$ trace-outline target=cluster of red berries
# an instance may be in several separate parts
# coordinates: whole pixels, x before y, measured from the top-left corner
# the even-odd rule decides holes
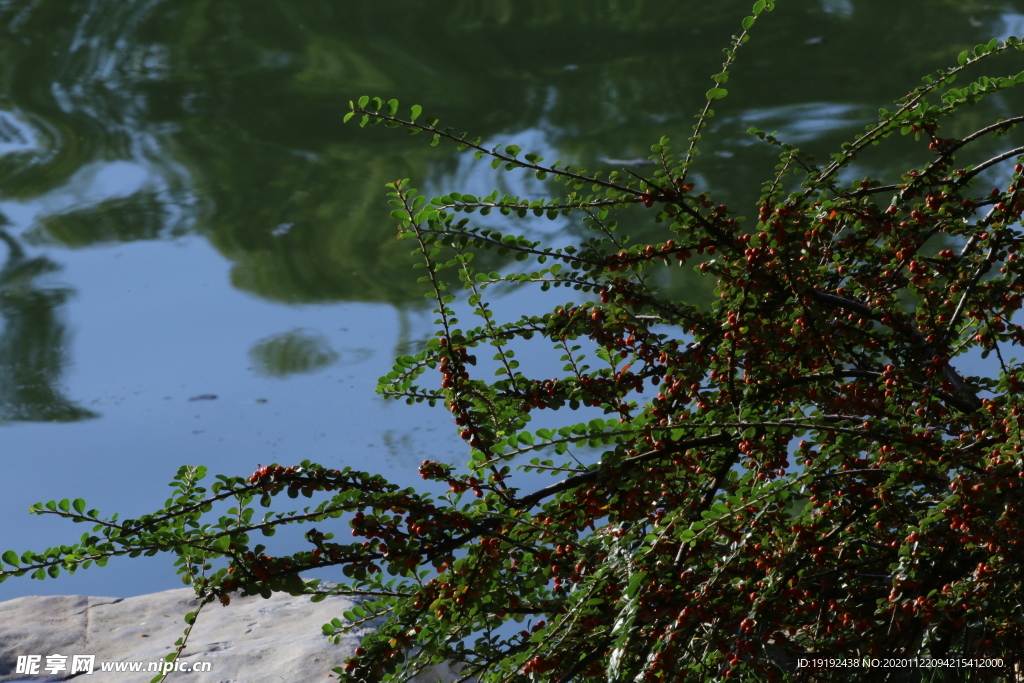
[[[452,479],[448,481],[451,491],[458,494],[468,490],[472,490],[477,498],[483,497],[483,490],[481,487],[481,482],[475,477],[470,477],[464,480]]]
[[[957,142],[955,139],[935,138],[928,146],[930,150],[934,151],[943,152],[947,150]]]
[[[546,625],[546,621],[542,619],[536,622],[531,628],[530,630],[526,630],[520,631],[519,635],[524,638],[529,638],[533,634],[538,632],[543,629]]]
[[[600,290],[599,295],[602,303],[607,303],[614,298],[618,303],[634,306],[640,305],[649,298],[640,292],[637,284],[622,278],[615,278],[607,285]]]
[[[532,657],[523,668],[523,674],[530,675],[536,673],[544,673],[554,668],[555,665],[540,657]]]
[[[669,240],[660,246],[648,245],[639,253],[631,254],[624,250],[611,254],[607,259],[607,269],[612,272],[625,270],[632,264],[649,262],[656,258],[665,261],[673,254],[677,261],[682,262],[692,257],[691,249],[696,249],[697,253],[702,253],[705,247],[713,251],[714,247],[710,243],[709,237],[702,237],[698,246],[690,247],[677,247],[674,240]]]
[[[277,490],[286,483],[290,492],[304,491],[310,493],[316,490],[331,491],[345,484],[339,481],[341,474],[338,470],[308,469],[298,466],[285,467],[280,465],[273,464],[268,466],[257,465],[256,471],[247,479],[250,484],[263,486],[265,491],[272,492]],[[368,488],[375,489],[375,485],[371,483]]]
[[[251,551],[242,556],[242,567],[259,581],[264,581],[274,576],[289,572],[295,567],[290,558],[274,558],[263,553],[257,554]],[[229,590],[236,586],[234,577],[235,567],[230,567],[228,571],[229,576],[222,581],[222,586]]]
[[[444,479],[448,477],[453,468],[449,465],[444,465],[440,463],[428,460],[424,460],[421,464],[418,470],[423,479],[438,480]]]
[[[529,412],[532,408],[545,409],[552,403],[556,402],[560,392],[560,389],[557,377],[546,381],[537,380],[531,381],[532,386],[524,391],[524,400],[520,407],[523,412]]]
[[[463,347],[455,347],[450,350],[450,355],[445,356],[441,359],[439,369],[442,375],[442,388],[453,388],[456,384],[456,380],[468,380],[469,376],[464,365],[468,364],[475,364],[475,357],[468,354],[467,350]],[[441,346],[447,346],[447,338],[441,338]]]
[[[265,483],[274,483],[279,481],[298,472],[302,469],[296,466],[285,467],[278,465],[263,466],[258,464],[256,469],[252,475],[248,478],[249,484]]]
[[[341,560],[342,556],[340,550],[336,548],[332,549],[325,547],[318,547],[311,550],[312,563],[315,565],[330,562],[337,562]]]

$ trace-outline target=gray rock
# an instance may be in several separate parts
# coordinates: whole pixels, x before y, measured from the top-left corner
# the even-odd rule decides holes
[[[75,596],[23,597],[0,603],[0,683],[19,681],[58,681],[70,679],[72,655],[96,655],[93,675],[78,680],[102,683],[148,681],[157,673],[147,671],[148,662],[162,662],[186,628],[183,616],[198,606],[191,587],[130,598]],[[185,680],[197,683],[285,683],[330,681],[331,669],[341,664],[370,629],[366,627],[345,636],[338,646],[322,635],[321,626],[358,604],[348,597],[334,596],[316,604],[303,597],[275,594],[269,599],[233,596],[228,607],[215,602],[202,609],[179,661],[186,663],[210,662],[210,672],[174,672],[167,680]],[[422,683],[454,680],[456,676],[446,665],[422,674],[413,680]],[[142,672],[101,672],[102,662],[144,662]],[[39,674],[16,673],[18,656],[41,655]],[[47,655],[66,655],[66,670],[46,674]]]

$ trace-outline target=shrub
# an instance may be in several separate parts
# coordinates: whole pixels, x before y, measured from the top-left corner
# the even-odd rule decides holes
[[[1024,643],[1022,620],[1022,364],[1007,355],[1024,337],[1012,318],[1024,299],[1020,252],[1021,163],[1003,188],[976,188],[987,170],[1024,154],[1023,147],[964,164],[978,142],[1003,135],[1024,118],[1015,116],[953,138],[939,135],[961,108],[1024,81],[1024,76],[980,76],[961,89],[952,84],[964,72],[1021,46],[1017,39],[983,44],[925,80],[821,165],[767,132],[750,131],[781,154],[749,222],[694,182],[702,130],[724,97],[730,68],[756,19],[773,4],[760,0],[729,47],[693,131],[678,154],[664,137],[652,147],[655,174],[591,173],[508,146],[492,147],[424,118],[418,105],[403,119],[397,101],[362,97],[346,117],[429,135],[505,168],[562,183],[566,193],[552,201],[455,193],[428,199],[403,180],[389,185],[393,218],[422,261],[424,286],[437,305],[437,333],[419,354],[399,358],[378,389],[387,396],[447,407],[471,453],[466,469],[425,460],[420,474],[449,488],[439,499],[358,471],[313,465],[259,467],[249,478],[219,476],[209,490],[200,486],[206,468],[182,467],[166,506],[137,520],[104,519],[80,500],[42,503],[33,510],[95,525],[76,545],[2,556],[10,575],[54,576],[118,556],[174,552],[181,572],[205,602],[229,602],[231,593],[357,594],[369,600],[323,630],[332,636],[379,616],[384,623],[338,671],[344,680],[401,680],[442,659],[462,663],[464,674],[489,681],[700,681],[723,678],[848,680],[849,672],[819,660],[914,657],[959,658],[960,673],[1018,677]],[[919,140],[921,164],[895,179],[856,177],[854,160],[898,133]],[[596,300],[551,305],[548,311],[502,320],[488,289],[496,286],[570,289]],[[704,308],[659,292],[654,271],[667,265],[695,268],[716,283],[716,302]],[[578,217],[590,236],[568,247],[516,233],[514,218],[532,215]],[[251,536],[309,522],[308,546],[286,557],[269,557]],[[530,375],[515,356],[533,345],[553,350],[563,367],[553,378]],[[659,240],[631,245],[616,221],[627,212],[645,212],[661,232]],[[282,492],[292,498],[330,493],[313,508],[255,515]],[[329,590],[299,574],[340,564],[349,585]],[[957,361],[978,355],[996,358],[997,377],[963,376]],[[524,265],[503,273],[477,271],[472,258],[490,251]],[[512,465],[533,458],[519,469],[555,475],[555,483],[526,492]],[[508,231],[477,225],[466,214],[503,213]],[[554,428],[528,428],[538,411],[569,413]],[[330,530],[346,519],[357,541],[341,544]],[[481,323],[460,327],[459,316],[472,312]],[[418,384],[439,371],[439,389]]]

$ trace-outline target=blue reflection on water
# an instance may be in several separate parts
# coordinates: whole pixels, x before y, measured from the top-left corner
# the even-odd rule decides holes
[[[748,109],[738,117],[744,128],[753,126],[769,132],[777,131],[778,137],[790,144],[801,144],[818,138],[827,133],[864,125],[876,120],[876,114],[863,105],[846,104],[826,102],[808,102],[775,107]],[[763,143],[751,136],[746,136],[737,142],[743,147]],[[722,119],[728,121],[734,119]]]

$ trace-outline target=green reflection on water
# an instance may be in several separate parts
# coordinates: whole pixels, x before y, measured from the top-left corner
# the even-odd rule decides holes
[[[424,299],[407,245],[397,242],[384,205],[383,184],[404,176],[438,192],[480,179],[446,151],[391,132],[340,125],[349,100],[367,92],[423,104],[429,114],[494,142],[529,137],[572,164],[608,169],[625,164],[640,174],[649,145],[664,133],[682,144],[723,46],[751,1],[464,1],[436,5],[404,0],[387,3],[268,0],[39,0],[0,2],[0,199],[34,207],[31,223],[4,237],[10,251],[4,272],[44,272],[60,261],[60,251],[201,233],[232,265],[231,284],[265,299],[289,303],[364,301],[416,309]],[[708,153],[698,179],[718,200],[749,207],[776,160],[773,150],[752,145],[742,132],[751,125],[772,130],[822,156],[857,131],[920,76],[951,61],[956,52],[1013,26],[1020,16],[976,2],[933,2],[926,16],[915,3],[824,0],[780,3],[778,11],[763,18],[735,68],[728,97],[700,143]],[[25,287],[5,296],[0,368],[6,419],[72,420],[90,416],[57,393],[65,337],[58,312],[69,290]],[[707,302],[712,285],[686,268],[661,274],[663,287]],[[897,144],[895,154],[865,161],[861,171],[881,178],[901,169],[910,146]],[[963,117],[963,131],[1021,103],[1001,96]],[[622,228],[642,238],[664,239],[663,229],[631,211]],[[294,343],[254,348],[257,357],[277,358]],[[267,361],[265,372],[289,374],[292,360]],[[27,257],[21,243],[46,251],[46,257]],[[583,233],[578,225],[557,225],[575,237]]]
[[[257,374],[275,377],[284,377],[294,374],[314,372],[330,365],[339,360],[339,355],[322,336],[308,333],[302,330],[293,330],[289,332],[272,336],[259,341],[249,352]]]
[[[0,241],[4,242],[8,252],[0,273],[0,391],[0,422],[9,421],[71,422],[97,416],[92,412],[77,406],[61,394],[57,386],[65,359],[66,331],[57,314],[69,294],[66,289],[41,285],[37,280],[59,268],[53,261],[42,257],[31,258],[26,255],[21,245],[4,230],[0,228]]]

